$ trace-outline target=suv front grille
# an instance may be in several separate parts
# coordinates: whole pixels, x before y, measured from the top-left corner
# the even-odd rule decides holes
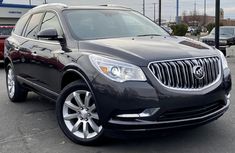
[[[172,88],[193,89],[199,89],[209,85],[216,81],[219,78],[221,69],[220,66],[220,59],[217,57],[205,57],[207,58],[186,59],[170,61],[166,61],[152,62],[149,66],[150,70],[160,83],[164,84],[164,85]],[[201,67],[204,72],[204,77],[200,78],[196,77],[195,71],[195,67]]]

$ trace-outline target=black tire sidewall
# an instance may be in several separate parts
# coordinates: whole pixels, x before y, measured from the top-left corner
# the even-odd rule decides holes
[[[66,86],[62,92],[61,93],[57,100],[56,107],[56,112],[57,118],[59,125],[63,132],[69,139],[78,144],[87,145],[94,145],[100,142],[98,141],[101,140],[103,136],[104,130],[104,129],[96,136],[94,138],[88,139],[82,139],[76,136],[70,132],[70,131],[65,124],[63,117],[62,111],[63,113],[63,107],[65,100],[66,99],[68,95],[77,90],[84,90],[91,91],[84,82],[76,81],[75,81]]]

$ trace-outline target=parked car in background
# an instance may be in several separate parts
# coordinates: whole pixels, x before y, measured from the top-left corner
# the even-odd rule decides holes
[[[13,102],[20,102],[26,100],[28,92],[33,91],[42,95],[56,102],[56,112],[59,125],[66,136],[76,143],[85,144],[92,144],[99,141],[103,136],[111,132],[138,132],[186,127],[204,124],[217,119],[225,113],[230,104],[231,76],[226,59],[220,51],[205,44],[183,37],[171,36],[159,26],[141,14],[131,9],[120,7],[92,6],[68,6],[60,4],[48,4],[34,8],[21,17],[10,37],[6,39],[5,50],[5,65],[7,89],[9,99]]]
[[[219,43],[220,49],[226,56],[226,48],[231,46],[234,45],[235,45],[235,26],[222,26],[221,25],[220,30]],[[214,28],[209,35],[205,36],[201,38],[201,41],[211,46],[215,46],[215,28]]]
[[[201,28],[197,26],[191,26],[187,28],[189,29],[186,31],[192,35],[197,36],[199,33],[200,35],[201,29]]]
[[[12,30],[14,27],[15,26],[0,26],[0,61],[2,61],[4,57],[4,43],[6,38],[10,36],[8,35],[10,35]]]

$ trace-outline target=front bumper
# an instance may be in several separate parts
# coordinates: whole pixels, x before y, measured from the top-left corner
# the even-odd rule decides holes
[[[215,120],[219,118],[221,116],[228,110],[230,103],[229,99],[224,106],[217,110],[211,113],[202,116],[191,118],[177,120],[163,121],[151,121],[141,120],[139,119],[135,121],[124,121],[110,120],[109,123],[108,129],[110,129],[114,131],[144,131],[163,130],[170,129],[181,128],[191,126],[202,125]]]
[[[229,108],[229,102],[227,97],[231,89],[231,77],[229,69],[220,77],[219,81],[205,89],[196,91],[184,90],[174,90],[166,88],[159,83],[147,67],[141,67],[147,78],[146,82],[130,81],[120,83],[110,80],[101,74],[90,64],[82,65],[88,62],[82,62],[82,57],[79,64],[84,67],[83,74],[92,74],[86,76],[90,87],[93,92],[94,99],[95,99],[100,122],[106,130],[117,131],[133,131],[150,130],[174,128],[207,123],[220,117]],[[162,118],[165,114],[176,110],[177,118],[169,117],[171,118]],[[145,113],[143,116],[139,115],[147,109],[153,109],[157,111],[150,115],[145,116]],[[209,110],[208,112],[204,107],[219,103],[218,107]],[[190,109],[193,113],[192,114],[180,115],[181,109],[184,112]],[[197,113],[198,110],[201,113]]]
[[[118,83],[110,80],[101,75],[97,75],[91,84],[92,86],[97,104],[97,108],[102,124],[104,128],[113,131],[141,131],[152,130],[169,129],[188,126],[204,124],[218,118],[224,114],[229,107],[230,102],[228,96],[231,89],[231,77],[229,69],[225,71],[219,82],[204,90],[192,92],[192,91],[171,90],[166,88],[159,84],[147,68],[142,68],[148,78],[148,82],[130,82]],[[141,116],[140,114],[144,112],[147,109],[158,110],[149,116]],[[176,111],[176,117],[172,116],[167,118],[161,118],[166,114],[173,111],[173,115]],[[180,113],[190,111],[193,113],[191,114],[181,115]],[[215,107],[210,106],[215,104],[219,104]],[[140,115],[136,116],[136,114]]]

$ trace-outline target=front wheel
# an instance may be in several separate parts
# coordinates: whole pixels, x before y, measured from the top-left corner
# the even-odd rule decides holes
[[[12,102],[21,102],[26,100],[27,96],[28,93],[26,89],[25,89],[19,84],[17,80],[13,69],[11,65],[9,64],[7,68],[6,79],[7,90],[9,98]]]
[[[67,137],[74,142],[77,143],[85,145],[90,145],[99,143],[101,139],[103,136],[103,128],[101,124],[100,125],[99,117],[97,111],[95,102],[92,94],[88,87],[87,87],[85,83],[78,81],[72,83],[65,87],[57,101],[56,111],[57,115],[58,122],[62,130]]]

